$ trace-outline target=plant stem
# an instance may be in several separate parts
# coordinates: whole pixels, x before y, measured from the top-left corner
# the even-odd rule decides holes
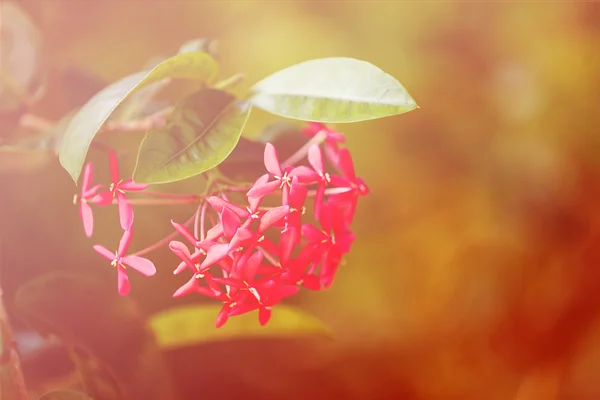
[[[214,88],[219,89],[224,89],[231,88],[238,84],[244,79],[245,79],[245,75],[241,73],[239,73],[232,76],[231,77],[219,82],[214,85]]]
[[[309,149],[314,145],[318,145],[322,143],[326,138],[326,133],[323,129],[316,134],[309,140],[298,150],[291,156],[280,165],[284,168],[288,166],[293,165],[305,158],[307,154]]]
[[[198,198],[193,198],[187,199],[129,199],[129,200],[132,205],[177,205],[194,204],[198,202]],[[118,204],[115,198],[112,203],[114,205]]]
[[[152,245],[138,251],[132,254],[136,256],[141,256],[146,254],[168,243],[179,235],[179,232],[175,231],[170,234]],[[183,223],[184,226],[188,226],[194,221],[194,215],[189,219]]]
[[[173,194],[158,192],[147,191],[143,191],[142,193],[143,195],[147,195],[151,197],[155,197],[173,199],[199,199],[203,196],[199,195],[193,194]]]

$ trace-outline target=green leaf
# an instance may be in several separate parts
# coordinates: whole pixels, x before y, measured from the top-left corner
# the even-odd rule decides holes
[[[69,390],[52,390],[54,391],[48,392],[41,396],[38,400],[93,400],[92,398],[83,393]]]
[[[255,312],[229,318],[226,324],[220,328],[215,328],[216,318],[222,306],[218,305],[187,305],[158,313],[151,317],[149,324],[154,334],[158,345],[163,349],[170,350],[202,344],[206,342],[254,337],[278,337],[312,335],[318,335],[332,337],[331,330],[319,319],[298,309],[280,304],[274,308],[272,318],[266,326],[260,326]]]
[[[277,115],[298,120],[332,123],[347,123],[375,119],[405,113],[419,107],[402,85],[394,78],[377,67],[367,62],[351,58],[340,57],[310,60],[281,70],[264,79],[253,86],[250,101],[255,106]]]
[[[90,99],[73,118],[64,136],[59,154],[60,163],[77,183],[90,145],[98,131],[118,105],[134,91],[167,78],[182,78],[206,82],[211,82],[216,78],[218,71],[218,66],[215,60],[208,54],[201,52],[189,52],[173,56],[162,62],[150,71],[139,72],[126,77],[108,86]]]
[[[44,334],[55,334],[68,346],[88,392],[96,400],[121,398],[129,399],[162,400],[173,398],[171,378],[162,355],[145,323],[145,316],[140,314],[138,307],[129,297],[118,296],[114,285],[104,285],[97,279],[57,272],[38,277],[19,288],[15,298],[16,314],[33,328]]]
[[[165,126],[157,128],[148,132],[140,145],[137,163],[133,176],[135,181],[141,183],[167,183],[185,179],[207,171],[219,165],[233,150],[238,142],[250,111],[248,103],[237,100],[233,95],[217,89],[205,88],[189,96],[185,100],[178,104],[170,117],[170,121]]]

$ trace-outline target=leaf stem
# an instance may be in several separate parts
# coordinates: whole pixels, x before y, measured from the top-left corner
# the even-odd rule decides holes
[[[299,149],[280,165],[284,168],[288,166],[293,165],[300,161],[306,157],[309,149],[314,145],[318,145],[322,143],[326,138],[326,131],[322,130],[316,134],[309,140]]]
[[[143,191],[142,194],[147,195],[153,197],[165,198],[170,199],[194,199],[198,200],[202,197],[201,195],[191,194],[176,194],[157,192],[147,191]]]
[[[141,256],[146,254],[168,243],[179,235],[179,232],[175,231],[163,238],[157,242],[132,254],[136,256]],[[194,215],[189,219],[183,223],[184,226],[188,226],[194,221]]]

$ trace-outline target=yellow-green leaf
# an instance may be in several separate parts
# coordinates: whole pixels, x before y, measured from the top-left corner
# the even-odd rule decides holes
[[[400,82],[379,68],[367,62],[351,58],[338,57],[311,60],[297,64],[274,73],[253,86],[250,101],[255,106],[277,115],[298,120],[332,123],[347,123],[380,118],[405,113],[419,107]]]
[[[48,392],[41,396],[38,400],[92,400],[92,398],[83,393],[75,391],[69,390],[52,390],[54,391]]]
[[[205,88],[189,96],[177,106],[170,117],[170,121],[165,126],[149,131],[140,145],[137,163],[134,173],[134,181],[141,183],[166,183],[185,179],[209,170],[220,164],[233,151],[239,140],[250,111],[248,102],[239,101],[232,95],[224,91],[211,88]]]
[[[59,161],[76,183],[78,181],[89,147],[98,131],[114,110],[134,91],[167,78],[180,78],[208,82],[214,81],[218,73],[218,66],[216,61],[209,55],[203,52],[186,52],[166,59],[151,70],[136,73],[128,76],[110,85],[91,98],[79,111],[71,121],[63,139],[59,154]]]
[[[238,316],[230,317],[224,326],[217,329],[214,324],[222,305],[187,305],[155,314],[149,321],[150,328],[154,333],[156,342],[160,348],[168,350],[197,345],[205,342],[255,337],[283,337],[307,335],[333,336],[330,328],[317,318],[299,309],[283,305],[278,305],[273,308],[271,319],[266,326],[260,326],[256,313],[250,313]]]

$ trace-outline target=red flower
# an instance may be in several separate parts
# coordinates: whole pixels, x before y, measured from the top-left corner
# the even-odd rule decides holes
[[[93,171],[92,164],[88,163],[85,168],[83,175],[81,193],[78,197],[78,195],[74,195],[73,203],[76,204],[79,200],[79,210],[80,216],[83,222],[84,230],[87,237],[91,237],[93,233],[94,223],[92,209],[89,203],[94,203],[98,204],[102,203],[102,197],[97,194],[97,191],[102,187],[101,185],[91,186],[93,179]]]
[[[117,268],[118,286],[118,291],[120,295],[124,296],[128,294],[130,290],[130,285],[126,270],[127,266],[132,268],[146,276],[151,276],[156,273],[156,269],[154,265],[150,260],[134,255],[125,255],[132,239],[132,231],[127,229],[124,233],[120,241],[118,250],[114,253],[99,244],[92,247],[101,255],[111,261],[111,265]]]
[[[252,188],[248,191],[247,196],[250,198],[261,198],[277,189],[282,189],[282,194],[283,204],[286,204],[288,200],[289,189],[293,177],[297,176],[302,183],[307,183],[319,180],[313,171],[309,168],[305,166],[294,167],[290,166],[284,168],[281,165],[276,150],[272,144],[267,143],[265,147],[264,159],[264,163],[267,170],[274,179],[273,181],[265,181],[264,176],[259,179]]]
[[[325,287],[329,287],[332,282],[343,255],[349,252],[350,248],[355,236],[348,228],[349,225],[342,210],[334,204],[328,202],[324,204],[320,220],[321,230],[310,224],[304,224],[302,227],[302,234],[309,242],[307,250],[312,255],[308,258],[312,261],[321,260],[321,281]]]
[[[307,136],[312,137],[316,135],[321,132],[325,134],[325,154],[333,164],[337,164],[337,157],[339,150],[339,144],[345,142],[346,140],[345,136],[341,133],[333,130],[322,123],[314,122],[309,122],[307,126],[302,129],[302,133]]]
[[[134,214],[131,204],[125,195],[125,192],[137,192],[145,189],[150,185],[134,183],[131,178],[125,181],[121,180],[119,172],[118,161],[115,153],[111,150],[109,153],[111,178],[112,183],[108,191],[102,194],[102,205],[106,205],[111,204],[113,199],[117,199],[119,211],[120,223],[123,230],[129,230],[133,224]]]
[[[314,145],[310,147],[308,154],[308,158],[309,162],[319,177],[318,186],[314,202],[314,207],[315,217],[319,219],[321,208],[323,203],[325,190],[327,186],[331,181],[330,175],[325,171],[321,150],[318,145]]]
[[[369,194],[369,188],[362,179],[356,176],[353,161],[349,151],[346,148],[339,150],[337,167],[341,171],[343,176],[331,176],[331,185],[342,189],[344,188],[348,190],[330,195],[329,200],[339,205],[344,205],[348,206],[347,217],[348,224],[352,222],[359,197],[365,196]]]

